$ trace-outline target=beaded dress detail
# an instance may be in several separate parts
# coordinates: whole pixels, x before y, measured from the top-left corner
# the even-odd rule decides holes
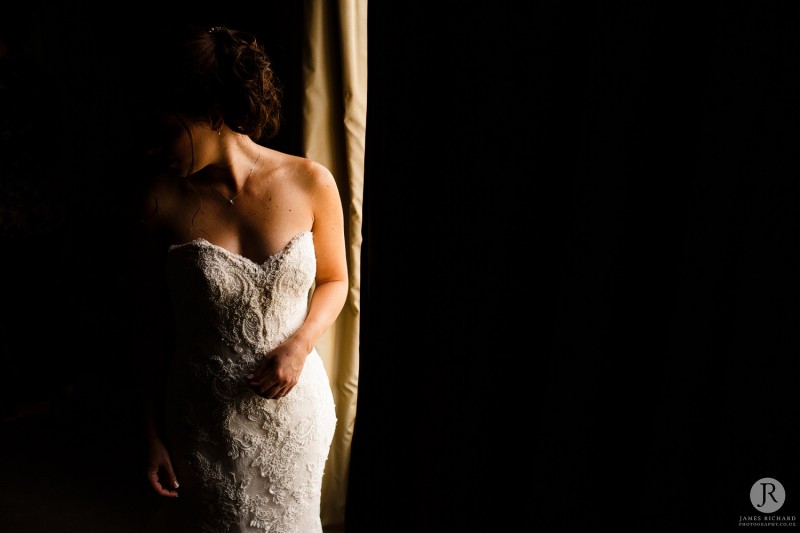
[[[320,500],[323,472],[336,424],[333,397],[324,365],[316,349],[309,354],[297,385],[283,398],[274,401],[258,397],[247,385],[244,376],[254,370],[259,359],[297,330],[305,319],[316,267],[312,233],[308,231],[296,234],[283,249],[260,264],[202,239],[170,247],[167,264],[167,280],[172,300],[175,320],[174,354],[165,399],[165,430],[175,472],[181,485],[178,499],[165,502],[155,523],[162,521],[170,530],[216,533],[321,533]]]

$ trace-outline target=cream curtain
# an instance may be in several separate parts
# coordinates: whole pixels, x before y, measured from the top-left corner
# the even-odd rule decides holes
[[[320,341],[318,347],[329,374],[336,404],[337,426],[323,479],[322,508],[323,527],[326,533],[343,532],[351,445],[356,412],[359,360],[360,271],[364,163],[366,128],[367,66],[367,0],[306,0],[304,9],[306,26],[303,61],[304,91],[303,110],[304,150],[306,156],[326,165],[336,177],[343,203],[347,236],[350,289],[346,304],[336,323]]]

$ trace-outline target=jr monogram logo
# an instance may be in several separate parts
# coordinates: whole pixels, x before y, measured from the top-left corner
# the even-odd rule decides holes
[[[780,509],[785,500],[785,491],[783,486],[780,482],[773,478],[761,478],[752,487],[750,493],[750,499],[754,507],[759,511],[763,513],[772,513]]]

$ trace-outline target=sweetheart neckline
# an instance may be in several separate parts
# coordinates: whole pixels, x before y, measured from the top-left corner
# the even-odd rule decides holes
[[[173,244],[169,246],[169,251],[192,245],[203,245],[222,252],[229,256],[234,257],[256,266],[262,267],[273,261],[288,251],[296,241],[306,234],[312,234],[312,230],[304,230],[297,233],[289,240],[285,246],[276,252],[270,255],[261,263],[255,261],[246,256],[232,251],[220,245],[213,243],[202,237],[198,237],[190,241],[183,243]]]

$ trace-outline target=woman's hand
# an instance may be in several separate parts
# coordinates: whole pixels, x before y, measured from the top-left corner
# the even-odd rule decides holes
[[[264,356],[253,373],[245,376],[249,386],[259,396],[269,399],[278,399],[286,396],[298,382],[303,369],[306,358],[310,352],[304,346],[302,342],[290,338],[272,351]]]
[[[179,485],[173,470],[169,454],[161,440],[157,437],[150,437],[148,444],[147,471],[147,477],[150,484],[159,495],[167,497],[178,497],[177,489]]]

